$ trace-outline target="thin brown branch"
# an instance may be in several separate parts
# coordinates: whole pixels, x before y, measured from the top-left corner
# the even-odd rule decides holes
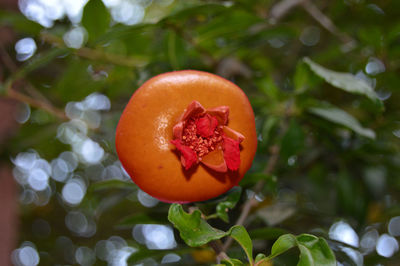
[[[214,58],[213,54],[198,45],[191,35],[184,31],[183,29],[172,23],[166,23],[166,26],[172,30],[183,39],[198,51],[199,53],[203,55],[210,65],[214,66],[218,64],[218,59]]]
[[[6,90],[6,96],[12,99],[13,99],[29,104],[29,105],[37,108],[42,109],[52,114],[61,119],[66,120],[67,118],[64,112],[47,103],[37,99],[35,99],[29,96],[10,88]]]
[[[223,261],[225,258],[225,260],[229,259],[229,258],[225,252],[223,250],[222,242],[219,240],[215,240],[208,243],[208,244],[214,251],[216,255],[217,264],[218,263],[220,263],[222,259]],[[206,217],[201,211],[198,207],[194,206],[190,206],[188,209],[188,211],[191,215],[194,211],[200,211],[201,215],[201,218],[206,220]]]
[[[21,79],[21,82],[24,83],[26,89],[31,96],[26,95],[13,89],[13,82],[11,81],[7,82],[5,86],[5,95],[10,98],[26,103],[34,107],[42,109],[62,119],[67,119],[65,113],[52,105],[50,101],[40,92],[29,83],[23,79]],[[0,47],[0,56],[1,60],[11,73],[14,73],[18,71],[18,67],[17,66],[1,44]]]
[[[10,56],[9,55],[2,44],[0,44],[0,54],[1,60],[4,64],[9,70],[11,72],[16,72],[17,68],[17,67]]]
[[[265,184],[265,180],[259,180],[253,188],[253,194],[244,204],[240,215],[235,224],[236,225],[244,225],[244,224],[252,209],[254,207],[259,203],[256,199],[256,195],[261,192]],[[269,175],[273,173],[278,163],[280,155],[280,145],[274,145],[270,147],[270,157],[268,161],[267,165],[264,171],[265,174]],[[288,126],[288,119],[292,112],[293,100],[287,101],[287,103],[281,124],[281,133],[282,137],[287,132]],[[232,244],[233,240],[232,238],[228,238],[224,244],[222,249],[225,253]]]
[[[236,225],[243,225],[245,221],[249,215],[252,208],[256,206],[259,203],[256,199],[256,195],[261,192],[265,184],[265,180],[261,180],[256,183],[256,184],[253,189],[253,194],[244,204],[240,215],[235,224]],[[278,162],[280,154],[280,149],[278,145],[275,145],[270,148],[271,156],[269,160],[266,168],[264,172],[265,173],[269,175],[273,172]],[[224,244],[222,250],[224,251],[228,250],[233,241],[233,239],[232,238],[228,238]]]
[[[284,0],[279,2],[273,6],[272,7],[269,13],[269,21],[272,25],[276,23],[282,18],[292,9],[302,4],[306,0]]]
[[[77,49],[71,49],[77,56],[91,60],[95,60],[102,61],[117,65],[129,67],[134,67],[143,66],[148,63],[144,58],[140,57],[124,56],[109,53],[96,49],[85,47]],[[64,41],[60,38],[49,33],[43,32],[40,36],[43,41],[57,47],[65,47]]]
[[[216,255],[217,264],[218,263],[220,263],[222,259],[223,260],[229,260],[229,258],[228,256],[223,249],[223,246],[220,240],[215,240],[208,243],[208,244],[214,251]]]
[[[14,73],[18,71],[18,67],[14,62],[10,56],[6,51],[3,45],[0,44],[0,55],[1,59],[5,65],[11,73]],[[34,98],[39,99],[45,102],[49,105],[51,105],[51,102],[38,90],[25,80],[23,78],[22,80],[25,84],[24,88],[25,88],[28,93],[29,94]]]
[[[302,6],[308,14],[314,18],[319,24],[331,33],[340,39],[342,42],[347,43],[354,43],[354,45],[356,41],[346,34],[340,31],[332,21],[332,20],[319,10],[317,6],[310,0],[303,0],[302,2]]]

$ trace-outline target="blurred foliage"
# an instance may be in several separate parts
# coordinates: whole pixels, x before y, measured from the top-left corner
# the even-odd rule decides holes
[[[34,100],[21,105],[19,116],[27,117],[16,136],[4,146],[2,159],[14,162],[14,174],[20,186],[20,247],[33,246],[40,256],[40,264],[123,265],[127,258],[129,264],[157,265],[162,262],[183,265],[204,265],[215,263],[215,254],[204,243],[229,235],[240,239],[226,251],[231,260],[220,261],[224,265],[240,265],[239,261],[252,261],[251,253],[260,254],[254,261],[260,265],[270,265],[268,259],[273,257],[274,265],[295,265],[300,255],[300,265],[313,265],[312,261],[324,255],[330,264],[333,259],[329,245],[341,265],[399,265],[398,241],[400,234],[399,182],[400,160],[399,85],[400,81],[400,1],[341,0],[337,1],[254,0],[220,1],[132,1],[141,5],[143,16],[136,21],[122,23],[115,8],[103,4],[110,1],[90,0],[83,9],[82,21],[72,23],[66,18],[55,20],[53,25],[42,26],[19,13],[0,11],[0,25],[12,28],[18,39],[32,38],[37,46],[29,59],[13,45],[2,47],[2,63],[7,55],[16,66],[4,64],[0,90],[4,96],[15,98],[14,89]],[[198,237],[210,237],[193,245],[188,236],[175,231],[172,244],[165,250],[159,250],[143,233],[149,228],[168,235],[172,227],[167,219],[169,204],[159,202],[141,191],[132,183],[120,167],[114,148],[114,133],[120,114],[135,89],[151,77],[161,73],[181,69],[197,69],[217,74],[231,80],[244,90],[254,108],[259,139],[258,151],[251,170],[240,183],[241,188],[208,202],[192,204],[183,208],[196,208],[193,214],[209,233],[200,231]],[[261,179],[264,185],[256,197],[258,204],[252,210],[244,225],[249,233],[241,227],[233,227],[244,205]],[[49,176],[44,188],[33,185],[28,179],[33,170],[20,162],[40,161]],[[280,152],[273,170],[265,170],[276,149]],[[75,198],[66,198],[69,187],[83,191]],[[178,205],[172,205],[171,209],[181,208],[174,220],[187,213]],[[87,155],[88,147],[96,154]],[[11,86],[19,82],[24,86]],[[201,219],[199,209],[206,220]]]

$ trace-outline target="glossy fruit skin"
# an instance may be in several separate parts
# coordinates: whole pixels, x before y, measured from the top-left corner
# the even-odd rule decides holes
[[[226,192],[240,181],[251,166],[257,147],[257,139],[254,114],[247,97],[241,89],[230,81],[210,73],[192,70],[185,70],[161,74],[147,81],[134,93],[122,114],[116,130],[116,149],[121,163],[132,179],[143,191],[164,202],[175,202],[184,203],[209,200]],[[240,158],[241,163],[238,171],[229,171],[225,173],[218,173],[199,165],[188,170],[184,169],[181,164],[179,154],[170,142],[174,138],[172,129],[188,105],[195,100],[199,101],[206,109],[218,106],[229,106],[230,110],[228,126],[244,135],[245,139],[241,144]]]

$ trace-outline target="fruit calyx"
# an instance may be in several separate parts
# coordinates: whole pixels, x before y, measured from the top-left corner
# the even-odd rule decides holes
[[[239,169],[240,163],[240,144],[244,139],[243,135],[235,131],[227,126],[229,114],[229,106],[221,106],[209,109],[205,109],[198,101],[193,101],[185,110],[177,123],[173,128],[173,135],[174,139],[170,141],[172,142],[180,153],[180,159],[183,167],[188,170],[196,164],[200,163],[213,170],[219,172],[235,171]]]

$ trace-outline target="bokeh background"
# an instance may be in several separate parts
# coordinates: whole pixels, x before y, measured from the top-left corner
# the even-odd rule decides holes
[[[327,239],[340,265],[399,265],[400,209],[399,205],[400,137],[400,1],[337,0],[333,1],[303,0],[247,0],[223,1],[163,0],[60,0],[2,0],[0,4],[0,144],[0,205],[1,265],[208,265],[215,262],[215,255],[209,247],[188,248],[167,220],[168,204],[160,202],[139,189],[125,173],[115,153],[114,133],[120,114],[135,89],[152,76],[172,70],[193,69],[211,72],[233,81],[246,92],[254,109],[259,139],[259,148],[252,168],[241,184],[242,192],[237,206],[229,212],[229,223],[219,220],[210,220],[211,225],[225,230],[235,223],[246,201],[255,194],[257,203],[244,223],[253,241],[255,251],[268,254],[274,239],[285,233],[311,233]],[[373,98],[362,90],[355,93],[341,89],[355,80],[373,89]],[[296,265],[298,253],[294,250],[276,259],[273,265]],[[195,205],[207,213],[213,213],[217,200]],[[232,245],[227,252],[232,257],[245,258],[238,245]],[[327,69],[350,73],[342,79],[330,77]],[[309,67],[311,61],[324,67],[321,74]],[[266,170],[271,159],[275,162]]]

